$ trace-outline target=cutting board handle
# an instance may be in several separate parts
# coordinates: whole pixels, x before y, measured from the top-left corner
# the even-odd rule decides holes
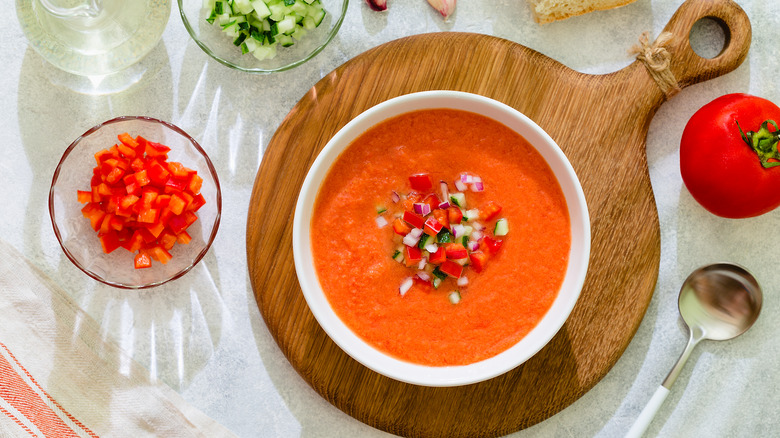
[[[732,0],[686,0],[672,17],[663,31],[672,33],[674,37],[666,46],[671,55],[671,63],[669,67],[674,75],[680,88],[720,76],[737,68],[746,58],[751,43],[752,31],[750,21],[743,9]],[[690,44],[690,32],[695,23],[704,18],[711,18],[721,25],[725,34],[725,46],[720,54],[713,58],[704,58],[695,53]]]

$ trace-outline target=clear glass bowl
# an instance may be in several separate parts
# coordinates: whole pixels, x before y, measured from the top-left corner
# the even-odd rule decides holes
[[[152,118],[127,116],[111,119],[90,129],[71,143],[63,155],[53,175],[49,196],[49,210],[54,232],[65,254],[75,265],[92,278],[115,287],[131,289],[151,288],[181,277],[198,263],[208,251],[217,233],[221,215],[221,192],[217,173],[210,159],[198,143],[184,131],[169,123]],[[90,190],[90,181],[93,169],[96,165],[94,154],[117,143],[117,135],[125,132],[134,137],[140,135],[148,140],[170,146],[168,160],[182,163],[186,167],[197,171],[203,179],[201,192],[207,202],[197,211],[198,219],[186,231],[193,237],[189,244],[175,244],[170,251],[173,257],[166,265],[155,261],[149,269],[134,269],[133,254],[121,247],[109,254],[104,253],[98,236],[81,212],[84,205],[77,201],[77,190]]]
[[[259,60],[251,54],[242,54],[240,48],[233,44],[233,39],[223,33],[219,25],[207,23],[207,9],[203,7],[203,0],[178,0],[181,18],[189,34],[201,49],[217,61],[224,65],[242,71],[253,73],[269,73],[289,70],[304,63],[322,51],[338,32],[346,14],[349,0],[320,0],[327,14],[320,25],[315,29],[310,31],[299,41],[289,47],[277,47],[277,55],[272,59]]]

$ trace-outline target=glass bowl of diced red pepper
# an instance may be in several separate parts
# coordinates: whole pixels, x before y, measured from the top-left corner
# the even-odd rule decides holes
[[[147,117],[126,116],[112,119],[91,128],[71,143],[64,153],[53,175],[49,198],[49,210],[54,232],[66,256],[80,269],[92,278],[112,286],[130,289],[151,288],[181,277],[198,263],[208,251],[217,233],[221,215],[221,192],[216,169],[202,147],[187,133],[171,123]]]

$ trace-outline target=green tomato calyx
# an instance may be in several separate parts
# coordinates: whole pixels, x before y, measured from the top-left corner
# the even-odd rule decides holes
[[[780,152],[778,152],[778,144],[780,140],[780,130],[777,124],[774,120],[766,120],[761,125],[760,129],[756,132],[752,131],[744,132],[738,122],[736,122],[742,138],[757,154],[763,167],[768,168],[774,167],[780,165]],[[774,127],[774,131],[769,130],[770,123]],[[768,161],[773,158],[776,161]]]

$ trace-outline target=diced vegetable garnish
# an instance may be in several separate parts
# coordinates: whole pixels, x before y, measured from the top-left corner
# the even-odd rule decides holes
[[[110,253],[121,247],[134,254],[134,268],[139,269],[152,267],[152,260],[165,264],[172,258],[170,251],[176,243],[187,244],[193,239],[185,230],[197,220],[196,211],[207,202],[200,192],[203,180],[195,170],[188,169],[180,163],[166,160],[170,147],[149,141],[140,136],[134,138],[126,133],[118,135],[118,143],[94,154],[97,164],[93,170],[90,184],[91,191],[77,190],[77,201],[84,204],[82,215],[89,220],[91,226],[97,234],[104,253]]]
[[[479,176],[464,172],[454,180],[457,192],[450,192],[449,186],[444,180],[434,189],[430,175],[421,173],[409,177],[410,191],[404,195],[401,191],[393,191],[390,196],[392,203],[390,208],[380,207],[376,211],[394,216],[392,227],[394,239],[401,244],[392,254],[393,259],[416,271],[412,277],[413,283],[425,283],[437,290],[444,282],[451,282],[458,287],[456,303],[460,301],[462,293],[469,283],[469,275],[478,274],[484,271],[491,258],[498,256],[504,240],[496,238],[508,234],[508,223],[506,218],[497,218],[503,208],[492,200],[465,211],[467,203],[466,192],[483,192],[486,186]],[[492,222],[492,234],[481,221]]]
[[[293,45],[295,41],[305,37],[306,33],[318,27],[327,14],[319,0],[204,0],[204,7],[208,23],[219,26],[242,54],[251,54],[260,60],[274,58],[277,53],[277,46],[288,47]]]

